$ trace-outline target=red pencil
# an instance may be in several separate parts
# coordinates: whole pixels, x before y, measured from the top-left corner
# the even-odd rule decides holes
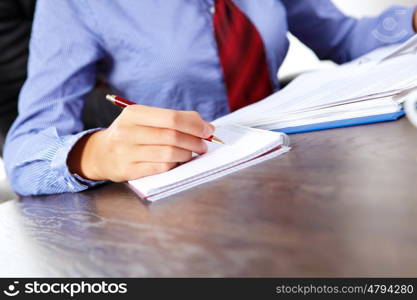
[[[124,108],[130,105],[132,105],[137,104],[133,102],[116,95],[106,95],[106,99],[113,103],[114,104],[122,108]],[[210,142],[222,144],[224,144],[224,142],[220,139],[214,136],[209,136],[211,137],[204,139]]]

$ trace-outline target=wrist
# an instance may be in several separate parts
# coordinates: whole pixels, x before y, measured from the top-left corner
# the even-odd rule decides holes
[[[100,168],[101,166],[100,160],[101,154],[100,148],[101,150],[103,148],[99,145],[102,143],[103,130],[101,130],[88,135],[83,137],[76,143],[71,151],[68,156],[67,163],[69,169],[71,173],[76,174],[87,180],[96,181],[102,181],[107,179],[103,177],[103,173]]]

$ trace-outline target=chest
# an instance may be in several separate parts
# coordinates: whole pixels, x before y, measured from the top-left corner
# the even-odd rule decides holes
[[[214,0],[143,0],[106,1],[106,6],[102,5],[102,1],[95,0],[90,2],[97,21],[97,29],[102,37],[102,46],[111,57],[112,63],[112,72],[117,79],[121,77],[116,73],[128,71],[133,77],[146,75],[164,80],[163,74],[170,74],[171,77],[177,73],[191,68],[202,67],[207,68],[218,63],[217,48],[214,36],[212,7],[214,6]],[[264,41],[268,58],[273,69],[278,68],[281,56],[285,56],[286,48],[286,37],[287,29],[285,9],[280,0],[264,0],[260,1],[246,0],[234,0],[235,4],[246,14],[259,30]]]

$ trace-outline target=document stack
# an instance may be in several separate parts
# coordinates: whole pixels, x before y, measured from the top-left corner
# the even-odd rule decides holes
[[[298,77],[284,89],[257,103],[246,107],[213,122],[214,125],[235,124],[269,130],[275,130],[287,133],[293,133],[385,121],[397,119],[404,115],[403,102],[407,94],[417,88],[417,36],[400,46],[392,47],[377,50],[357,60],[331,69],[318,71],[304,74]]]

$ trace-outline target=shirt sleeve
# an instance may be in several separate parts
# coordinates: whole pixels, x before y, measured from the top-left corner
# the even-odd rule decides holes
[[[30,52],[28,70],[28,78],[24,85],[19,98],[19,115],[8,134],[5,147],[4,158],[7,173],[13,189],[20,195],[35,195],[82,191],[88,188],[101,183],[85,180],[70,172],[67,166],[67,157],[73,146],[81,137],[98,129],[84,131],[81,116],[85,95],[94,87],[96,74],[95,65],[102,55],[98,40],[91,29],[93,25],[87,23],[88,8],[83,0],[38,0],[30,45]]]
[[[345,15],[329,0],[282,0],[287,10],[288,16],[289,30],[304,43],[308,46],[318,55],[320,59],[329,59],[339,63],[343,63],[352,60],[365,54],[379,47],[404,42],[415,34],[413,26],[413,15],[416,7],[408,7],[394,6],[388,9],[377,17],[368,17],[360,19],[356,19]]]

